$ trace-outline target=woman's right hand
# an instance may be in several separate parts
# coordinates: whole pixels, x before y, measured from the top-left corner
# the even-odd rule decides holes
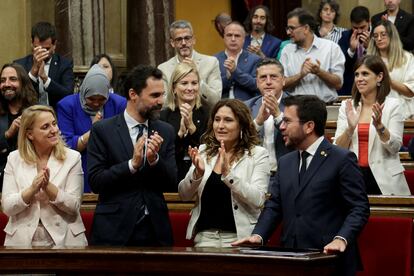
[[[345,108],[346,113],[349,130],[353,132],[355,129],[358,123],[361,111],[361,107],[359,105],[356,110],[354,109],[353,104],[351,99],[347,99],[349,100],[346,100],[346,110]]]
[[[192,148],[190,145],[188,149],[188,154],[191,159],[194,166],[195,166],[194,175],[194,179],[198,179],[202,177],[204,174],[205,169],[205,165],[203,160],[200,155],[197,147]]]

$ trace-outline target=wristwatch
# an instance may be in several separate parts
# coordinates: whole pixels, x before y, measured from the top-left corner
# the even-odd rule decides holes
[[[385,129],[385,126],[384,126],[381,128],[376,130],[379,131],[380,135],[384,135],[386,127]]]

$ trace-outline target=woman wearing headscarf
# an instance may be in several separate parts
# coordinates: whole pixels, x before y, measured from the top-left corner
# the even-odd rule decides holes
[[[77,150],[82,154],[82,167],[84,171],[84,192],[90,192],[90,188],[87,182],[87,173],[86,148],[89,137],[92,124],[105,118],[109,118],[124,111],[126,106],[126,98],[113,93],[109,93],[111,86],[106,74],[100,66],[97,64],[92,66],[86,75],[80,88],[80,93],[67,96],[58,103],[57,108],[58,121],[59,127],[66,142],[70,148]]]

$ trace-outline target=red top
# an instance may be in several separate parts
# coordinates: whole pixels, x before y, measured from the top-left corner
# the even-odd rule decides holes
[[[368,158],[368,149],[369,131],[370,123],[359,123],[358,126],[358,136],[359,146],[358,159],[358,163],[360,167],[369,167]]]

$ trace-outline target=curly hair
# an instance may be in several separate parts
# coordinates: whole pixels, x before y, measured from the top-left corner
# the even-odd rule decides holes
[[[247,149],[249,155],[251,155],[251,151],[255,145],[258,145],[260,141],[255,126],[253,122],[252,115],[248,107],[241,101],[237,99],[223,99],[216,104],[211,111],[209,120],[206,131],[202,138],[202,142],[207,146],[205,150],[207,157],[207,161],[209,162],[213,156],[216,156],[220,147],[220,142],[216,139],[213,126],[216,115],[219,109],[225,106],[230,108],[239,124],[241,132],[238,141],[234,147],[234,159],[229,161],[235,162],[241,158]]]

